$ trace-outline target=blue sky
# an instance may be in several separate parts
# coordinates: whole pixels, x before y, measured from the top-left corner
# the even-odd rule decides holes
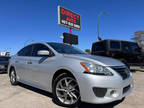
[[[33,39],[34,42],[47,41],[62,42],[61,36],[63,32],[69,32],[69,29],[58,25],[57,22],[57,6],[60,5],[73,11],[81,15],[81,23],[82,27],[81,31],[73,30],[73,34],[77,34],[79,37],[79,43],[78,48],[84,49],[91,48],[91,44],[96,41],[97,31],[97,15],[102,11],[109,12],[110,16],[103,15],[101,16],[100,29],[100,36],[104,39],[115,39],[128,40],[132,37],[134,32],[138,30],[144,30],[144,5],[143,7],[144,1],[142,0],[0,0],[0,51],[8,50],[14,54],[26,44],[30,44]]]

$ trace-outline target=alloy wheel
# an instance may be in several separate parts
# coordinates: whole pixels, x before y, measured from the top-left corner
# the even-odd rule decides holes
[[[76,80],[70,77],[65,77],[59,81],[56,86],[56,94],[60,102],[64,104],[69,105],[74,104],[79,100],[80,96],[79,88],[77,83]]]
[[[15,84],[16,82],[16,75],[14,70],[12,70],[10,74],[10,80],[12,84]]]

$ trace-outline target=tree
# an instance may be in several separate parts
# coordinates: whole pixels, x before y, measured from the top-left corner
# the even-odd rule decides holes
[[[138,44],[142,49],[144,52],[144,31],[138,31],[134,33],[134,37],[132,38],[130,38],[138,43]]]
[[[85,52],[89,54],[91,53],[90,49],[85,49]]]

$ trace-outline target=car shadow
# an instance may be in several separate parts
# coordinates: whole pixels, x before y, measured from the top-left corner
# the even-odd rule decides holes
[[[28,85],[22,84],[24,83],[19,83],[19,86],[32,91],[39,94],[52,98],[53,98],[53,97],[52,93],[50,93],[46,91],[33,87],[32,87]]]
[[[136,73],[137,70],[134,69],[130,69],[130,72],[135,73]]]
[[[125,100],[123,98],[122,100],[113,102],[108,104],[91,104],[82,102],[80,106],[78,107],[75,108],[115,108],[113,107],[119,104]],[[50,93],[46,91],[32,87],[31,86],[20,83],[19,82],[19,86],[32,91],[39,94],[46,96],[50,98],[52,98],[53,103],[59,106],[60,106],[53,98],[53,97],[52,93]]]
[[[117,105],[123,102],[124,100],[123,98],[122,100],[113,102],[106,104],[93,104],[83,103],[77,108],[113,108]]]
[[[7,72],[3,72],[1,73],[0,74],[9,74]]]

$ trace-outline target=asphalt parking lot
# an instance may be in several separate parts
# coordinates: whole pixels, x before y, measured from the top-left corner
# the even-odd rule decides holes
[[[62,108],[54,102],[52,98],[52,94],[29,86],[23,84],[19,84],[19,86],[11,86],[7,74],[0,74],[0,108]],[[109,104],[101,105],[95,105],[84,103],[81,104],[80,108],[144,108],[144,72],[140,71],[137,71],[133,73],[134,85],[134,89],[133,93],[126,98],[125,99],[124,101],[114,102]]]

